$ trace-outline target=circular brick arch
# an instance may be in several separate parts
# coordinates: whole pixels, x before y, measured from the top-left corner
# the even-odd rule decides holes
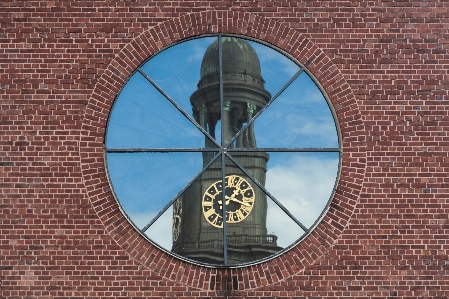
[[[346,80],[329,58],[312,42],[294,30],[270,19],[246,13],[216,11],[190,14],[166,21],[144,32],[126,45],[105,70],[92,94],[84,115],[80,148],[81,166],[86,190],[93,207],[103,223],[106,230],[122,249],[143,266],[153,271],[162,278],[173,280],[192,287],[209,290],[220,290],[236,289],[240,290],[265,286],[301,273],[309,265],[320,259],[333,245],[347,225],[358,200],[365,170],[365,129],[354,96]],[[321,85],[331,103],[337,117],[341,133],[343,153],[340,176],[334,197],[328,211],[318,226],[301,242],[276,258],[257,265],[240,268],[222,270],[194,265],[171,256],[146,240],[124,217],[109,185],[104,159],[104,137],[107,120],[116,96],[134,70],[148,58],[173,43],[199,35],[223,33],[244,35],[270,44],[284,51],[299,62]]]

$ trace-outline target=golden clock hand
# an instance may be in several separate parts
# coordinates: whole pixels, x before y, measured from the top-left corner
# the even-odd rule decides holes
[[[227,199],[226,201],[226,205],[228,205],[230,201],[230,198],[235,198],[235,196],[240,192],[237,188],[236,190],[234,190],[232,195],[230,196],[232,197],[230,197],[226,195],[225,194],[225,199]],[[220,200],[218,202],[221,206],[222,202],[221,200]]]
[[[233,201],[241,204],[247,206],[251,206],[251,205],[245,202],[239,200],[234,197],[225,196],[227,200],[226,203],[227,205],[231,200]]]
[[[225,195],[226,200],[227,198],[226,204],[229,204],[229,200],[234,199],[236,198],[234,197],[240,193],[240,190],[239,189],[235,189],[233,192],[233,193],[230,197]]]
[[[225,196],[225,197],[227,200],[226,201],[226,205],[228,205],[230,200],[229,198],[228,200],[229,196]],[[222,205],[222,201],[220,200],[217,202],[221,205]]]
[[[226,200],[226,205],[228,205],[231,200],[233,201],[249,207],[251,206],[251,205],[245,202],[239,200],[234,197],[226,196],[224,197],[228,200]],[[221,205],[222,205],[222,201],[220,200],[217,202]]]

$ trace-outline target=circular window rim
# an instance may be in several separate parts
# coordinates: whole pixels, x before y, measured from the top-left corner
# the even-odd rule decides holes
[[[341,147],[343,151],[340,174],[333,198],[321,221],[308,237],[277,257],[255,265],[228,269],[230,275],[243,275],[243,281],[238,281],[238,290],[262,287],[304,272],[307,267],[319,261],[339,240],[352,217],[362,189],[366,165],[366,130],[358,107],[357,100],[344,76],[329,57],[308,38],[299,32],[273,19],[248,13],[223,11],[189,13],[180,17],[168,19],[144,31],[125,45],[103,70],[88,100],[82,122],[79,151],[82,176],[85,187],[85,193],[103,226],[105,231],[118,246],[140,265],[162,277],[180,284],[200,289],[211,289],[212,280],[219,279],[220,273],[203,265],[199,266],[174,257],[150,243],[135,230],[122,214],[110,188],[104,164],[104,137],[107,120],[117,94],[136,68],[150,57],[172,44],[185,39],[208,34],[236,34],[265,43],[286,53],[307,70],[328,97],[337,118],[341,135]],[[207,273],[205,280],[197,278]],[[186,272],[190,273],[188,277],[183,276]],[[204,272],[207,268],[213,272]]]
[[[110,177],[107,159],[107,150],[105,144],[104,161],[107,177],[109,183],[114,197],[122,213],[127,220],[140,235],[153,245],[168,254],[181,260],[200,266],[211,268],[240,268],[259,264],[276,258],[286,252],[290,250],[310,235],[320,223],[328,211],[336,190],[340,177],[343,151],[342,144],[340,126],[334,109],[327,94],[323,89],[321,83],[302,65],[293,57],[288,53],[264,41],[249,37],[237,34],[221,33],[210,33],[192,37],[177,41],[156,52],[141,63],[126,80],[113,102],[110,112],[112,112],[122,92],[129,81],[145,64],[158,55],[171,48],[186,42],[209,37],[235,37],[261,44],[271,49],[288,58],[310,77],[316,85],[318,89],[322,94],[331,113],[335,125],[338,142],[338,165],[335,180],[329,197],[322,209],[321,213],[310,227],[308,231],[303,234],[289,245],[268,257],[249,262],[228,265],[218,264],[210,264],[190,259],[170,251],[160,245],[140,230],[122,206],[120,200],[116,194]],[[107,138],[107,134],[110,118],[109,114],[106,126],[104,141],[106,145]],[[217,149],[217,154],[222,152]],[[163,88],[162,91],[168,93]],[[172,199],[168,199],[169,203]]]

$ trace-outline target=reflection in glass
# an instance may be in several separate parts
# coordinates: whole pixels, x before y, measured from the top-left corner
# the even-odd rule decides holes
[[[254,183],[252,179],[245,174],[241,169],[228,158],[226,160],[226,195],[227,231],[227,249],[228,265],[246,263],[265,258],[281,250],[277,243],[277,236],[267,234],[267,197],[263,190]],[[242,167],[248,170],[249,174],[263,186],[265,183],[266,164],[269,156],[263,152],[243,153],[234,152],[232,156],[235,161]]]
[[[180,214],[173,213],[173,223],[180,221],[179,229],[177,235],[173,234],[173,246],[172,251],[177,254],[195,261],[213,264],[223,264],[224,260],[223,249],[223,221],[221,213],[222,204],[220,204],[222,187],[222,167],[221,156],[218,156],[203,172],[181,195],[175,204],[182,207]],[[181,210],[175,209],[176,213]]]
[[[136,73],[128,82],[120,94],[114,105],[109,121],[107,131],[107,139],[106,146],[109,148],[202,148],[204,145],[204,135],[140,74]]]
[[[191,98],[195,119],[199,119],[201,126],[206,129],[213,138],[218,124],[222,124],[223,145],[227,144],[243,125],[269,101],[270,95],[264,88],[264,81],[261,75],[260,63],[256,53],[249,43],[243,39],[234,37],[224,37],[221,39],[222,45],[222,76],[220,76],[219,59],[219,40],[214,41],[205,52],[201,67],[201,78],[198,84],[198,90],[193,93]],[[245,147],[254,147],[254,134],[240,138],[237,142]],[[220,96],[220,79],[223,84],[223,94]]]
[[[142,70],[166,93],[181,106],[184,111],[191,115],[192,106],[190,103],[190,97],[197,88],[198,81],[200,80],[200,74],[199,70],[206,50],[211,43],[218,39],[215,37],[206,37],[187,41],[171,47],[157,54],[142,66]],[[218,56],[216,62],[218,66]]]
[[[260,62],[261,74],[265,82],[264,87],[272,96],[276,95],[284,86],[301,68],[293,61],[284,55],[273,49],[257,42],[248,41],[249,45],[254,49]]]
[[[272,257],[305,235],[317,222],[328,205],[338,173],[340,155],[338,134],[332,113],[322,92],[310,77],[295,63],[286,56],[264,45],[233,36],[220,36],[191,40],[171,47],[154,56],[134,73],[116,100],[108,122],[106,148],[108,172],[116,195],[123,209],[137,226],[152,240],[167,250],[190,261],[221,266],[246,264]]]
[[[305,231],[284,212],[279,206],[268,197],[267,220],[267,231],[269,236],[276,236],[276,240],[278,248],[287,248],[304,235]]]
[[[203,160],[201,153],[182,152],[172,153],[151,153],[107,153],[108,172],[111,183],[114,187],[114,191],[124,210],[129,216],[133,215],[132,219],[139,228],[143,228],[147,224],[157,215],[168,202],[172,199],[199,173],[202,168]]]
[[[327,205],[337,177],[339,164],[339,152],[333,152],[306,153],[302,152],[296,153],[288,152],[269,152],[270,158],[267,169],[267,179],[266,188],[295,218],[308,228],[310,228],[320,216]]]
[[[172,218],[173,212],[173,206],[172,206],[164,212],[144,233],[153,241],[165,249],[165,250],[170,251],[172,247],[172,242],[173,222]]]
[[[319,89],[307,74],[303,72],[254,122],[255,134],[258,138],[258,142],[257,146],[263,148],[271,148],[275,147],[284,148],[339,148],[338,137],[335,122],[327,102]]]

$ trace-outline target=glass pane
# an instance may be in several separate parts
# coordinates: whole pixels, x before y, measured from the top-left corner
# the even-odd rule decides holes
[[[298,65],[286,56],[275,50],[262,44],[251,41],[248,42],[256,52],[261,65],[261,71],[263,79],[265,82],[265,89],[273,96],[277,94],[280,90],[300,69]]]
[[[223,116],[222,114],[223,138],[224,144],[227,144],[246,122],[250,119],[263,107],[268,103],[271,97],[270,93],[264,88],[264,80],[262,77],[260,61],[253,47],[244,39],[233,37],[222,37],[222,44],[223,86]],[[238,142],[243,142],[245,147],[254,147],[253,143],[253,139],[238,140]]]
[[[179,227],[173,232],[173,252],[186,258],[200,262],[211,264],[223,264],[223,238],[222,219],[220,211],[221,188],[221,159],[219,156],[185,191],[179,198],[175,204],[175,212],[173,215],[173,223],[179,223]]]
[[[268,198],[267,219],[267,229],[268,235],[276,241],[277,246],[283,249],[291,245],[304,235],[305,231],[295,222],[283,211],[279,208],[275,202]]]
[[[250,145],[256,144],[258,148],[339,148],[338,137],[333,116],[327,102],[319,89],[306,73],[302,73],[245,131],[240,136],[235,144],[236,147],[250,147],[240,140],[251,139],[255,140]]]
[[[338,173],[339,161],[339,152],[325,153],[302,153],[280,152],[270,152],[266,177],[266,189],[300,222],[309,229],[316,222],[327,205],[332,194]]]
[[[216,125],[215,128],[215,137],[218,143],[221,144],[221,120],[219,120]]]
[[[172,217],[173,213],[173,206],[172,206],[164,212],[152,225],[152,226],[147,229],[145,233],[150,239],[168,251],[172,251],[173,239],[172,241],[173,221]]]
[[[107,158],[109,178],[114,188],[114,191],[121,205],[124,210],[138,227],[142,228],[150,222],[198,173],[202,168],[203,158],[201,153],[108,153]]]
[[[136,73],[128,82],[122,91],[115,103],[108,123],[106,144],[107,148],[201,148],[205,146],[205,135],[197,128],[162,95],[140,74]]]
[[[142,66],[142,70],[179,105],[187,112],[192,111],[192,106],[190,102],[191,95],[197,90],[197,86],[201,78],[200,74],[203,58],[207,49],[218,38],[214,37],[207,37],[187,41],[169,48],[159,53]],[[216,63],[218,66],[218,56]]]
[[[227,251],[228,265],[237,264],[250,262],[268,257],[282,249],[277,243],[277,236],[268,233],[267,226],[267,197],[265,193],[228,158],[226,160],[226,188],[225,197],[227,225]],[[233,153],[233,158],[242,166],[259,182],[264,186],[265,180],[265,172],[268,155],[264,153]]]
[[[217,37],[208,37],[188,41],[169,48],[160,53],[147,62],[141,69],[180,106],[190,115],[214,138],[215,127],[220,115],[219,79]]]

